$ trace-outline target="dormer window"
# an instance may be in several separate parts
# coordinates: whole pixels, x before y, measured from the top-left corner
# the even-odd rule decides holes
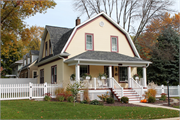
[[[45,56],[47,56],[47,41],[45,44]]]
[[[51,51],[51,41],[49,39],[49,55],[52,54]]]
[[[88,50],[94,50],[94,35],[92,34],[87,33],[86,35],[85,33],[86,38],[85,43],[85,49]]]
[[[116,36],[111,36],[111,52],[118,52],[118,37]]]

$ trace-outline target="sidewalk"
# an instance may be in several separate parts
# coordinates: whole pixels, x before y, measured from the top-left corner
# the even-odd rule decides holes
[[[163,108],[174,110],[176,110],[180,111],[180,109],[176,108],[163,106],[151,104],[145,103],[130,103],[132,104],[144,106],[150,107]]]
[[[145,103],[130,103],[132,104],[144,106],[149,107],[163,108],[167,109],[176,110],[180,111],[180,109],[176,108],[168,107],[164,106],[156,105]],[[156,119],[159,120],[180,120],[180,117],[177,117],[173,118],[168,118]]]

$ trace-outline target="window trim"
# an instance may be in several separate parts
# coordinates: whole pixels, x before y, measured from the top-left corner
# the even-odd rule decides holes
[[[53,84],[55,84],[55,82],[53,83],[52,82],[52,68],[54,67],[55,68],[56,66],[56,73],[57,71],[57,65],[53,65],[52,67],[51,65],[51,84]],[[56,84],[57,84],[57,72],[56,74]],[[55,72],[55,69],[54,70]]]
[[[45,57],[49,55],[46,55],[49,53],[46,53],[48,50],[48,44],[46,40],[45,44]],[[47,48],[46,46],[47,43]]]
[[[53,54],[52,53],[52,47],[50,39],[49,40],[49,55]],[[50,47],[50,45],[51,45],[51,46]]]
[[[111,52],[119,52],[119,47],[118,36],[111,36],[110,39],[110,44]],[[112,48],[112,38],[116,38],[117,42],[117,51],[113,51]]]
[[[43,83],[41,83],[41,71],[45,72],[44,71],[44,69],[40,69],[40,82],[39,80],[40,84],[43,84],[44,82],[44,73],[43,76]]]
[[[34,78],[34,73],[35,71],[37,75],[37,70],[32,70],[32,78]],[[36,77],[37,79],[37,76]]]
[[[85,33],[85,50],[88,51],[94,51],[94,34],[92,33]],[[87,39],[87,35],[91,35],[92,37],[92,49],[87,49],[86,44]]]

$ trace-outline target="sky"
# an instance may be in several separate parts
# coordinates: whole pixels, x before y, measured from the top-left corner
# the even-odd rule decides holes
[[[55,0],[55,1],[57,4],[54,9],[49,9],[48,8],[47,13],[43,14],[38,13],[34,16],[28,17],[30,18],[25,19],[26,24],[30,26],[29,27],[36,25],[38,26],[45,27],[45,25],[49,25],[62,27],[71,28],[75,27],[75,21],[77,17],[80,17],[81,21],[82,22],[86,21],[89,18],[86,15],[80,16],[80,12],[74,10],[73,5],[73,0]],[[180,12],[180,0],[174,0],[175,3],[172,9],[174,9],[179,12]],[[114,17],[113,19],[115,19]]]

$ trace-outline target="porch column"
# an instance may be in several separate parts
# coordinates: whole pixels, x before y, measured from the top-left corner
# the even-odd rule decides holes
[[[109,78],[112,78],[112,66],[109,66]]]
[[[80,82],[80,67],[78,63],[75,67],[77,68],[75,68],[76,76],[76,81],[79,82]]]
[[[128,88],[129,88],[133,87],[131,85],[131,66],[128,66]]]
[[[146,72],[146,67],[144,65],[143,70],[143,81],[144,79],[143,84],[143,88],[146,89],[147,88],[147,84],[145,83],[147,83]]]

